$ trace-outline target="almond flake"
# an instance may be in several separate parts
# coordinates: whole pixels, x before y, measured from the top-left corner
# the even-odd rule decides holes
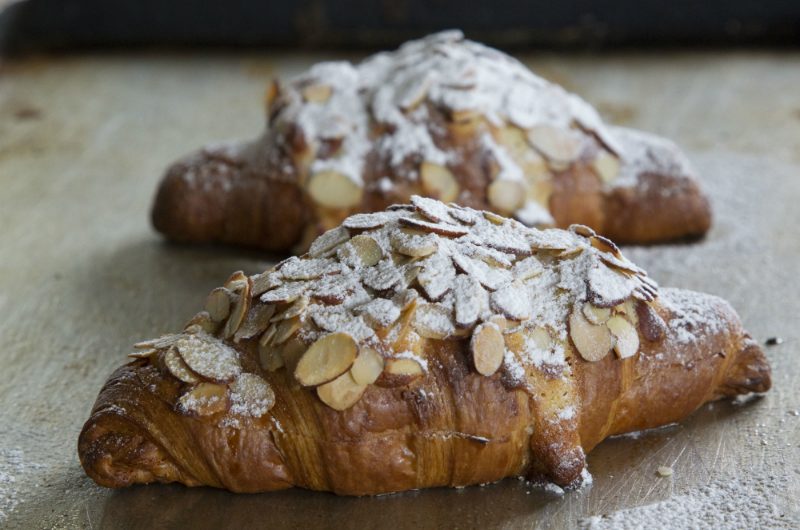
[[[316,258],[304,259],[293,257],[283,263],[279,271],[285,280],[311,280],[326,275],[341,273],[341,265],[334,260],[329,258]]]
[[[223,338],[231,338],[238,330],[244,320],[246,314],[249,309],[251,300],[250,293],[249,280],[245,276],[245,281],[241,290],[240,290],[224,328],[223,333]]]
[[[358,353],[358,346],[353,338],[347,333],[332,333],[321,338],[311,345],[300,360],[294,372],[295,377],[303,386],[316,386],[333,380],[350,369]]]
[[[448,202],[456,200],[459,194],[459,186],[454,176],[446,167],[428,162],[423,162],[420,167],[420,177],[423,188],[427,195],[444,202]]]
[[[549,160],[558,164],[568,164],[577,159],[580,153],[581,145],[581,138],[578,132],[561,129],[547,125],[539,125],[532,128],[528,131],[528,139],[532,146],[536,149]]]
[[[420,336],[431,339],[441,340],[454,335],[457,331],[449,311],[440,305],[436,304],[420,304],[417,308],[414,318],[414,328]]]
[[[471,226],[476,224],[481,218],[481,213],[475,210],[467,208],[459,207],[456,205],[451,205],[449,212],[450,216],[463,224],[469,225]]]
[[[468,328],[475,324],[481,314],[488,306],[488,295],[478,282],[473,277],[461,274],[457,276],[454,281],[455,321],[458,328]]]
[[[361,187],[348,177],[340,173],[333,171],[322,171],[311,176],[308,186],[308,192],[312,199],[318,204],[324,207],[334,209],[344,209],[353,207],[359,204],[362,199],[363,191]]]
[[[496,325],[484,323],[478,326],[473,333],[470,343],[470,349],[472,353],[474,366],[480,375],[489,376],[494,374],[499,368],[503,362],[505,350],[505,345],[502,333]]]
[[[385,212],[377,212],[375,213],[362,213],[352,215],[344,220],[342,224],[344,227],[351,230],[360,231],[376,229],[381,227],[396,217]]]
[[[322,385],[317,388],[317,394],[321,401],[335,410],[340,411],[346,410],[358,402],[366,389],[366,385],[360,384],[354,380],[348,371],[332,381]]]
[[[227,289],[223,287],[218,287],[211,291],[206,301],[205,308],[211,318],[215,322],[222,322],[229,317],[230,311],[232,293]]]
[[[612,316],[606,323],[607,328],[615,338],[614,349],[619,358],[623,359],[635,355],[639,347],[639,338],[636,330],[631,323],[621,316]]]
[[[371,267],[378,263],[383,258],[383,252],[378,243],[371,236],[361,234],[354,237],[346,243],[338,247],[337,256],[341,261],[352,268]]]
[[[608,329],[604,326],[598,326],[591,324],[579,309],[572,312],[569,321],[569,333],[573,343],[579,354],[587,361],[593,362],[601,360],[609,353],[612,348],[612,337]]]
[[[365,286],[369,287],[378,291],[385,291],[393,288],[403,282],[403,277],[401,273],[390,260],[384,260],[376,266],[364,270],[362,280]]]
[[[522,181],[499,179],[492,182],[487,189],[487,197],[490,204],[502,213],[510,214],[522,207],[526,195],[526,191]]]
[[[404,217],[399,219],[400,224],[421,231],[441,235],[447,237],[459,237],[467,234],[469,231],[459,225],[440,223],[434,223],[410,217]]]
[[[438,301],[443,297],[445,293],[449,292],[456,275],[455,269],[450,258],[441,254],[437,253],[420,262],[421,269],[417,276],[417,280],[430,301]]]
[[[545,270],[542,264],[535,256],[529,256],[531,257],[524,258],[515,263],[512,269],[512,273],[515,280],[524,281],[540,275]]]
[[[175,342],[175,348],[191,370],[206,378],[219,381],[227,381],[238,375],[241,371],[237,352],[223,343],[217,338],[207,335],[186,335]]]
[[[491,294],[491,302],[493,307],[507,318],[512,320],[519,321],[530,319],[532,315],[532,310],[530,297],[528,291],[523,285],[514,282],[498,290]]]
[[[190,370],[188,366],[174,348],[169,348],[164,355],[164,364],[172,375],[183,382],[192,384],[200,382],[200,380],[198,376]]]
[[[272,270],[256,275],[251,278],[252,282],[251,292],[253,296],[258,296],[269,290],[279,286],[283,283],[282,276],[279,272]]]
[[[601,264],[599,264],[588,271],[588,284],[590,292],[590,300],[596,307],[612,307],[622,302],[632,294],[636,284],[626,276]]]
[[[384,360],[380,353],[373,348],[366,346],[361,346],[359,353],[350,370],[350,374],[355,382],[361,385],[368,385],[374,383],[384,370]]]
[[[583,314],[589,322],[595,325],[602,325],[611,317],[611,311],[609,308],[601,307],[597,307],[587,302],[582,307]]]
[[[287,303],[292,302],[301,296],[306,289],[307,285],[302,282],[290,282],[282,285],[261,295],[260,300],[265,303]]]
[[[230,412],[242,416],[258,418],[267,413],[275,404],[275,393],[268,383],[259,375],[250,373],[241,373],[230,386],[230,399],[231,401]]]
[[[451,209],[441,202],[427,197],[413,196],[411,199],[411,204],[415,207],[416,211],[434,223],[452,223],[453,219],[450,214]]]
[[[194,387],[194,388],[180,397],[179,403],[182,410],[202,416],[208,416],[226,411],[229,405],[227,390],[223,385],[213,383],[203,382]]]
[[[283,343],[295,334],[302,324],[300,317],[294,317],[281,321],[277,326],[275,334],[272,340],[272,344],[279,345]]]
[[[401,310],[397,305],[390,300],[382,298],[377,298],[355,309],[354,313],[362,316],[367,323],[374,328],[386,328],[390,326],[399,319]]]
[[[346,228],[339,226],[327,231],[317,238],[311,245],[309,251],[309,256],[313,258],[321,257],[322,256],[335,247],[349,240],[350,235]]]
[[[463,255],[455,254],[452,257],[453,261],[457,268],[475,279],[482,285],[488,289],[493,291],[510,282],[512,276],[510,272],[504,269],[493,268],[481,261],[475,260]]]
[[[400,230],[391,233],[390,238],[391,245],[394,250],[407,256],[416,257],[424,257],[434,253],[438,250],[438,241],[435,234],[419,234],[412,231],[404,230]]]

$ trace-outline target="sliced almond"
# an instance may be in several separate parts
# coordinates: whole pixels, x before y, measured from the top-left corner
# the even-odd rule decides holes
[[[537,276],[544,272],[544,268],[539,259],[534,256],[529,256],[531,257],[523,258],[515,263],[512,269],[512,273],[515,279],[519,281],[524,281]]]
[[[209,334],[213,334],[216,330],[218,326],[218,322],[215,322],[207,311],[201,311],[186,323],[184,330],[187,331],[191,328],[197,328]]]
[[[433,234],[422,234],[416,231],[407,229],[403,229],[393,232],[390,236],[390,241],[393,249],[398,252],[407,256],[416,257],[424,257],[434,253],[438,250],[438,244],[437,237]]]
[[[362,282],[368,287],[378,291],[385,291],[390,290],[400,285],[404,280],[402,273],[390,260],[384,260],[375,266],[364,270],[362,276]]]
[[[461,328],[468,328],[475,324],[483,310],[488,306],[488,295],[479,282],[470,276],[462,274],[455,277],[453,293],[454,294],[455,318],[456,325]]]
[[[131,352],[126,356],[133,359],[149,359],[155,355],[159,354],[159,350],[153,349],[147,349],[146,350],[142,350]]]
[[[444,223],[434,223],[411,217],[400,218],[399,223],[410,228],[424,232],[437,234],[442,236],[454,238],[468,234],[470,231],[459,225]]]
[[[589,322],[595,325],[602,325],[611,317],[611,310],[608,308],[602,307],[597,307],[588,302],[583,305],[582,310],[583,314]]]
[[[572,341],[580,355],[586,360],[591,362],[601,360],[609,353],[612,348],[612,337],[608,329],[604,326],[598,326],[594,325],[587,320],[582,311],[576,309],[572,312],[569,322],[569,330]]]
[[[305,291],[308,286],[303,282],[290,282],[284,284],[261,295],[260,300],[265,303],[287,303],[292,302],[299,298]]]
[[[581,236],[585,238],[589,238],[595,236],[596,232],[591,228],[587,226],[579,224],[571,224],[568,229],[572,232],[577,235]]]
[[[526,189],[522,182],[513,180],[498,179],[491,183],[488,188],[487,195],[489,203],[501,213],[510,214],[521,208],[526,197]]]
[[[236,342],[245,339],[249,339],[262,333],[269,326],[271,318],[275,310],[275,306],[270,304],[259,304],[252,308],[249,312],[244,322],[233,337]]]
[[[479,373],[485,376],[491,376],[498,370],[503,361],[505,350],[503,335],[497,326],[490,324],[481,324],[474,330],[470,343],[470,347],[473,357],[474,366]]]
[[[205,382],[200,383],[191,390],[180,397],[179,402],[180,406],[184,411],[196,414],[202,416],[207,416],[223,412],[227,410],[229,405],[229,401],[226,387],[222,385],[213,383]]]
[[[445,294],[451,290],[453,281],[455,280],[456,274],[454,265],[449,257],[441,254],[435,254],[420,262],[421,267],[416,278],[429,300],[436,301],[440,300]]]
[[[589,238],[591,243],[594,248],[596,248],[602,252],[605,252],[613,255],[616,257],[623,257],[619,249],[616,244],[612,241],[600,235],[594,235]]]
[[[383,257],[383,252],[379,244],[372,237],[362,234],[354,237],[348,242],[342,245],[338,248],[337,255],[341,261],[350,266],[355,268],[362,267],[371,267],[378,263]]]
[[[455,178],[449,169],[443,166],[429,162],[423,162],[420,167],[420,176],[422,185],[426,195],[430,196],[444,202],[455,201],[459,194],[459,187]]]
[[[417,212],[432,222],[437,223],[452,223],[453,219],[450,214],[451,208],[439,201],[429,198],[415,195],[411,197],[411,202]]]
[[[302,357],[308,348],[306,344],[302,340],[297,337],[293,337],[280,346],[279,355],[288,373],[293,373]]]
[[[580,153],[581,145],[580,136],[575,132],[547,125],[541,125],[531,128],[528,132],[528,139],[532,146],[545,156],[549,161],[562,164],[568,164],[577,159]]]
[[[640,302],[636,304],[636,314],[638,318],[639,326],[645,339],[652,342],[657,342],[662,340],[666,335],[667,328],[666,324],[659,314],[646,302]]]
[[[354,314],[361,315],[366,323],[374,328],[386,328],[390,326],[400,318],[401,309],[393,301],[382,298],[375,298],[367,303],[354,309]]]
[[[191,370],[205,378],[220,381],[227,381],[232,379],[241,372],[241,368],[237,352],[219,340],[211,336],[187,335],[176,341],[175,346],[179,355],[186,363]]]
[[[341,411],[348,409],[358,402],[366,389],[366,385],[357,383],[348,371],[335,379],[318,387],[317,392],[318,396],[322,402],[335,410]]]
[[[246,279],[242,288],[239,292],[224,328],[223,335],[226,338],[231,338],[240,328],[249,309],[251,301],[250,292],[250,282]]]
[[[619,174],[620,168],[620,162],[617,157],[605,150],[601,150],[591,164],[591,167],[600,178],[603,183],[610,183],[614,181]]]
[[[454,135],[463,137],[475,135],[483,120],[483,116],[478,110],[464,109],[459,109],[451,112],[450,117],[451,122],[448,127]]]
[[[491,294],[491,306],[498,312],[503,314],[506,318],[517,321],[522,321],[531,318],[533,309],[531,303],[530,294],[526,288],[520,283],[515,281],[508,285],[499,289]]]
[[[386,360],[385,367],[385,371],[389,374],[395,376],[404,376],[417,377],[424,374],[424,369],[417,360],[409,358],[392,358]]]
[[[341,173],[333,171],[324,171],[314,174],[310,179],[308,185],[308,190],[309,194],[316,203],[326,208],[341,209],[349,208],[355,206],[361,202],[363,193],[363,189],[351,179]]]
[[[547,329],[540,327],[536,327],[529,335],[531,341],[540,352],[549,352],[553,346],[553,340]]]
[[[483,211],[482,213],[485,219],[493,224],[498,225],[503,225],[508,219],[500,215],[490,211]]]
[[[368,385],[374,383],[383,371],[385,363],[383,357],[378,351],[371,347],[367,346],[361,346],[358,354],[350,370],[350,374],[355,382],[362,385]]]
[[[265,347],[271,345],[275,335],[277,331],[277,324],[273,323],[268,326],[263,333],[259,339],[259,347]]]
[[[251,373],[242,373],[230,386],[231,412],[243,416],[260,417],[267,413],[275,404],[275,395],[274,391],[271,387],[261,376]]]
[[[381,227],[393,219],[392,215],[385,212],[377,212],[373,213],[362,213],[351,215],[343,221],[342,226],[350,230],[361,231],[376,229]]]
[[[223,287],[218,287],[211,291],[206,300],[205,309],[214,322],[222,322],[229,317],[231,303],[232,293],[227,289]]]
[[[309,298],[305,296],[301,296],[293,302],[283,311],[273,316],[270,322],[278,322],[296,317],[302,314],[306,309],[309,303]]]
[[[331,258],[310,258],[306,259],[295,257],[291,257],[280,264],[279,272],[285,280],[293,281],[306,280],[311,280],[328,275],[333,275],[341,273],[341,265]]]
[[[305,386],[316,386],[332,380],[348,370],[352,365],[358,353],[358,346],[355,340],[348,333],[331,333],[319,339],[308,349],[300,360],[294,372],[296,380]]]
[[[329,85],[315,83],[307,86],[302,89],[302,94],[305,101],[315,103],[326,103],[332,94],[332,87]]]
[[[275,334],[272,340],[272,344],[279,345],[283,343],[294,335],[301,326],[302,324],[300,317],[294,317],[281,321],[277,326]]]
[[[280,86],[277,80],[273,79],[268,85],[265,91],[264,100],[267,111],[269,111],[276,100],[280,92]]]
[[[164,364],[172,375],[183,382],[194,384],[200,382],[200,378],[193,372],[191,370],[177,352],[175,348],[170,348],[165,352],[164,359]]]
[[[438,304],[433,303],[431,304],[421,304],[417,307],[414,322],[414,328],[420,336],[431,339],[441,340],[453,335],[457,332],[449,310]]]
[[[621,316],[612,316],[606,323],[607,328],[615,338],[614,349],[620,359],[634,356],[638,350],[640,344],[638,334],[636,330],[631,323]]]
[[[321,257],[337,246],[349,240],[350,235],[347,229],[341,226],[337,227],[327,231],[313,241],[309,249],[309,257]]]

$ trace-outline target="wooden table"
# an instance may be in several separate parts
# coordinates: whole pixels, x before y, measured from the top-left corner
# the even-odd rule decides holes
[[[274,527],[387,528],[456,527],[556,528],[590,524],[587,517],[660,502],[654,527],[668,525],[688,502],[712,518],[718,506],[703,506],[703,495],[733,485],[727,504],[735,520],[752,515],[761,527],[797,525],[800,494],[800,82],[800,53],[742,52],[723,53],[529,57],[529,63],[542,74],[583,95],[613,121],[664,134],[682,143],[699,169],[715,206],[716,224],[705,242],[625,251],[662,284],[709,291],[731,300],[758,341],[780,335],[785,343],[766,349],[774,369],[774,389],[765,397],[742,404],[720,403],[705,407],[680,426],[605,442],[588,457],[594,485],[560,496],[512,479],[490,486],[355,499],[295,490],[274,494],[238,496],[215,490],[156,485],[111,492],[96,486],[81,472],[76,453],[76,437],[104,380],[138,339],[177,329],[202,304],[206,293],[238,268],[252,274],[268,266],[270,257],[228,249],[172,246],[163,242],[148,225],[149,205],[162,168],[174,158],[208,141],[256,135],[262,127],[261,98],[268,77],[296,72],[324,57],[300,55],[105,55],[28,59],[0,64],[0,462],[0,526],[22,527],[161,528],[270,526]],[[613,519],[594,519],[600,527],[624,520],[635,523],[651,512],[640,508]],[[675,469],[668,479],[655,474],[662,464]]]

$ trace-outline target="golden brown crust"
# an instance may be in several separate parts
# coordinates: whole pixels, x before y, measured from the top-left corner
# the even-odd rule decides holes
[[[542,369],[533,380],[537,385],[533,392],[511,385],[502,370],[489,378],[476,373],[468,361],[468,341],[427,341],[425,348],[431,371],[407,386],[389,388],[372,385],[354,406],[340,413],[319,401],[312,390],[299,386],[284,368],[271,373],[257,369],[276,391],[276,406],[264,417],[243,419],[238,428],[219,426],[219,416],[197,418],[177,411],[175,406],[181,383],[151,360],[137,360],[119,369],[104,386],[78,441],[80,458],[87,473],[102,486],[121,487],[136,483],[177,481],[190,486],[204,484],[242,492],[267,491],[296,486],[348,495],[364,495],[435,486],[458,486],[490,482],[514,475],[544,476],[562,485],[576,481],[585,465],[584,454],[610,435],[659,426],[680,420],[708,401],[741,393],[767,391],[770,386],[769,366],[759,348],[742,330],[736,315],[724,302],[712,298],[713,324],[694,325],[690,343],[669,331],[661,341],[650,341],[640,332],[641,347],[638,355],[620,360],[611,355],[598,362],[586,362],[573,352],[567,356],[572,375],[566,382]],[[668,304],[654,305],[669,329],[694,308],[684,307],[681,297],[667,294]],[[257,370],[253,344],[232,345],[242,354],[243,363]],[[564,395],[576,418],[563,414]]]

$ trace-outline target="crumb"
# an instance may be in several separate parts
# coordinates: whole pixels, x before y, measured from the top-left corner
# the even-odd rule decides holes
[[[667,466],[659,466],[657,469],[657,474],[661,477],[667,477],[672,476],[674,472],[672,468]]]
[[[769,346],[773,346],[782,344],[783,343],[783,339],[779,337],[770,337],[765,341],[765,345]]]

